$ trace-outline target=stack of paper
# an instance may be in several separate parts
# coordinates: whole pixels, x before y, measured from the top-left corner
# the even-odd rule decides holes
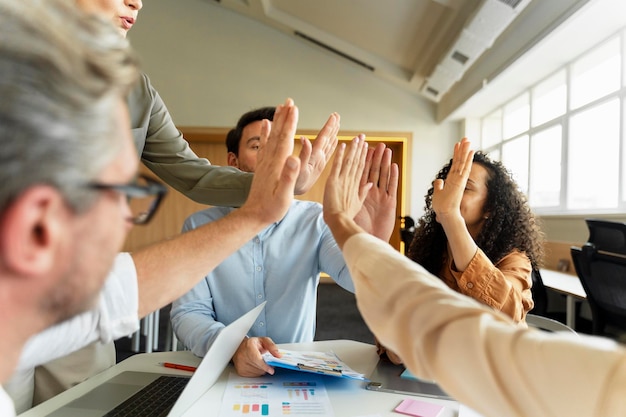
[[[313,352],[295,351],[280,349],[282,357],[277,358],[266,352],[263,357],[266,363],[272,366],[321,374],[353,379],[368,381],[364,375],[353,370],[342,361],[332,352]]]

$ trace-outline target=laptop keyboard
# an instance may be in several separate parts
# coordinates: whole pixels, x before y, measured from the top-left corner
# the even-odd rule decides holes
[[[171,409],[183,390],[190,378],[173,376],[161,376],[106,414],[104,416],[135,417],[144,416],[155,417],[166,416]]]

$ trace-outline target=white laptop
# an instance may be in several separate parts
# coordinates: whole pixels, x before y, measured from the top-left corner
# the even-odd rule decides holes
[[[219,334],[191,378],[184,376],[145,372],[128,371],[122,372],[85,394],[53,412],[47,417],[71,417],[132,416],[139,415],[146,410],[139,406],[137,412],[127,410],[119,413],[114,409],[122,404],[126,406],[135,401],[139,395],[146,394],[157,382],[172,382],[185,387],[179,397],[180,387],[175,394],[179,398],[173,397],[164,407],[162,414],[154,413],[154,417],[160,415],[171,417],[180,417],[216,382],[265,305],[264,302],[224,328]],[[158,394],[153,401],[165,401],[166,395]]]

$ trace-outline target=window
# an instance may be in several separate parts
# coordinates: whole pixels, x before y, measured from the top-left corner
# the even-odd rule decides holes
[[[502,138],[502,114],[501,110],[497,110],[482,120],[481,139],[481,143],[483,148],[488,148],[501,142]]]
[[[481,119],[482,149],[495,159],[499,158],[512,173],[521,190],[527,193],[530,204],[539,214],[554,213],[605,213],[626,211],[626,167],[621,166],[626,162],[626,147],[621,132],[626,132],[626,73],[622,64],[626,59],[623,55],[625,32],[613,36],[516,97],[510,100]]]
[[[528,144],[529,138],[526,134],[513,140],[507,142],[502,145],[502,162],[511,172],[514,179],[524,193],[528,193],[528,176],[529,148]]]
[[[561,181],[562,129],[561,125],[556,125],[542,131],[538,132],[532,136],[530,150],[531,148],[529,180],[529,203],[535,207],[558,207],[560,203]]]
[[[528,130],[529,126],[530,118],[529,96],[527,92],[523,94],[504,107],[503,124],[503,135],[505,139],[513,136]]]
[[[532,125],[535,127],[555,118],[563,115],[566,111],[566,100],[567,96],[566,85],[566,74],[563,69],[532,89],[533,104],[532,109]]]
[[[621,84],[620,73],[621,63],[620,52],[620,39],[617,37],[612,40],[592,51],[571,65],[571,107],[574,109],[606,95],[619,89]]]
[[[572,168],[568,172],[568,189],[566,209],[576,210],[587,209],[609,209],[618,207],[619,155],[619,100],[615,99],[605,104],[597,106],[573,116],[570,121],[569,148],[568,166]]]

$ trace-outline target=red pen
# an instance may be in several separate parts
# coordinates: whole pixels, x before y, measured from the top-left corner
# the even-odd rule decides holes
[[[197,368],[192,366],[185,365],[173,363],[165,362],[163,363],[159,363],[163,366],[169,368],[183,370],[187,371],[192,372],[196,371]]]

